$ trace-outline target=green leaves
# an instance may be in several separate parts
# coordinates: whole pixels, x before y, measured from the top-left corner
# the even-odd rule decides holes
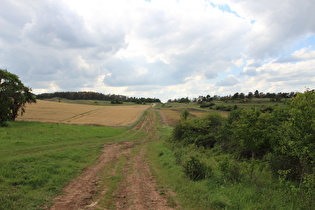
[[[191,156],[189,160],[184,164],[184,171],[187,176],[192,180],[195,181],[205,179],[206,177],[210,177],[212,174],[212,168],[207,166],[206,165],[206,164],[200,161],[197,157]]]
[[[20,110],[21,115],[25,112],[25,103],[31,103],[36,102],[35,96],[31,92],[31,88],[25,87],[23,83],[19,80],[18,76],[9,72],[5,70],[0,69],[0,122],[0,126],[5,125],[7,120],[15,120]]]
[[[288,114],[286,119],[280,126],[278,130],[278,139],[277,143],[274,147],[274,154],[275,158],[284,157],[283,160],[287,165],[288,160],[295,160],[294,163],[290,164],[289,168],[294,169],[287,176],[294,179],[298,179],[302,180],[304,176],[308,173],[314,173],[315,149],[315,94],[314,90],[308,90],[303,93],[298,93],[296,97],[292,99],[290,103],[287,106],[287,110]],[[280,166],[278,168],[274,166],[274,170],[282,170],[281,164],[282,166],[285,163],[275,164]]]
[[[202,119],[181,120],[179,124],[174,128],[173,135],[173,140],[180,143],[185,146],[191,144],[199,147],[210,148],[217,144],[225,151],[236,155],[243,158],[264,158],[268,153],[271,158],[269,159],[271,168],[277,176],[279,171],[289,171],[286,177],[293,180],[302,180],[306,173],[314,173],[315,161],[315,91],[308,90],[303,93],[298,93],[296,97],[292,98],[291,102],[285,105],[269,111],[261,110],[254,107],[251,109],[239,109],[232,111],[226,119],[221,118],[220,116],[212,115]]]
[[[206,148],[210,148],[214,146],[219,136],[220,127],[222,126],[223,122],[223,118],[219,115],[210,115],[205,118],[197,118],[189,120],[181,120],[175,127],[173,131],[173,141],[182,143],[183,145],[194,144],[198,146],[202,146]]]

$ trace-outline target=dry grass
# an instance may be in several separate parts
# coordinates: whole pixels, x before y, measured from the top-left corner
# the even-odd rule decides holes
[[[52,102],[38,100],[37,104],[31,104],[26,107],[26,112],[23,116],[19,116],[17,120],[24,121],[29,121],[50,122],[55,123],[78,124],[94,125],[115,126],[126,126],[136,122],[143,112],[145,110],[150,106],[146,105],[139,105],[117,106],[99,106],[87,105],[75,104]]]
[[[185,110],[188,110],[190,114],[191,117],[204,117],[210,114],[211,113],[215,113],[219,114],[224,117],[227,117],[227,112],[223,111],[212,110],[208,109],[198,109],[190,107],[174,107],[170,108],[166,108],[156,109],[159,110],[162,116],[163,122],[168,125],[172,126],[178,123],[179,120],[182,112]]]
[[[162,113],[162,115],[164,122],[165,123],[171,126],[175,125],[179,120],[180,118],[181,113],[185,110],[189,110],[190,115],[193,117],[203,117],[210,113],[209,112],[193,108],[189,108],[178,107],[174,108],[163,108],[158,110]]]

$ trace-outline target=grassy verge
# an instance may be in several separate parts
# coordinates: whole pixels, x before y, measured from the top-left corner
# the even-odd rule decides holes
[[[233,159],[227,155],[214,150],[210,152],[193,147],[187,148],[173,148],[166,142],[167,136],[171,133],[171,128],[167,127],[162,130],[162,140],[151,142],[148,148],[148,156],[155,176],[161,188],[169,189],[175,193],[181,209],[309,209],[304,205],[303,201],[298,192],[293,192],[286,186],[273,179],[269,170],[263,162],[259,163],[255,163],[255,168],[252,168],[251,162],[245,163],[229,161]],[[192,156],[196,157],[212,169],[211,175],[205,179],[200,181],[192,181],[186,175],[182,166]]]
[[[114,209],[116,204],[115,203],[115,197],[113,197],[114,192],[119,189],[118,188],[120,183],[122,182],[123,178],[123,170],[127,161],[125,154],[118,159],[106,165],[106,167],[101,171],[100,176],[101,178],[99,188],[101,190],[107,189],[106,190],[97,195],[99,196],[94,198],[95,199],[99,201],[99,204],[98,204],[100,208],[109,209]]]
[[[69,180],[77,175],[84,168],[93,163],[100,153],[100,150],[106,142],[109,143],[113,142],[115,136],[121,135],[127,131],[117,128],[52,124],[28,122],[15,122],[10,124],[9,127],[0,128],[0,209],[38,209],[50,203],[55,195],[67,184]]]

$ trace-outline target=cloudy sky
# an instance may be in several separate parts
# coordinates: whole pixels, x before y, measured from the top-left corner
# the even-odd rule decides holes
[[[170,98],[188,97],[192,98],[201,95],[226,95],[238,92],[248,93],[257,90],[264,92],[280,92],[303,91],[307,88],[315,88],[315,0],[134,0],[33,0],[29,1],[17,0],[0,0],[0,67],[18,75],[22,81],[36,93],[62,91],[91,91],[140,97],[156,97],[165,101]]]

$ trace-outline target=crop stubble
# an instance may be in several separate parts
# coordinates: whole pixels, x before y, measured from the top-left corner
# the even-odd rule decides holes
[[[36,104],[27,105],[26,110],[23,116],[19,116],[17,120],[24,121],[30,121],[49,122],[54,123],[77,124],[93,125],[114,126],[126,126],[131,124],[137,121],[145,109],[146,110],[149,106],[147,105],[139,105],[117,106],[97,106],[89,105],[73,104],[53,102],[43,101],[39,100]]]

